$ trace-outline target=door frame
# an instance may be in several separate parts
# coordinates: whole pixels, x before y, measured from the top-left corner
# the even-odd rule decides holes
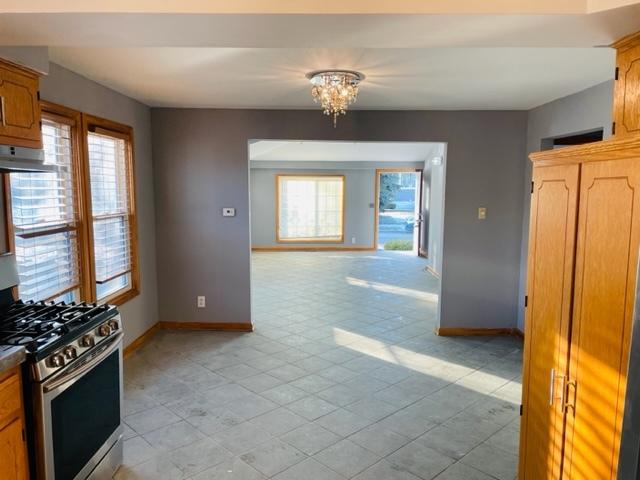
[[[376,168],[374,181],[375,185],[374,212],[374,238],[373,247],[375,251],[379,250],[378,245],[379,212],[380,179],[381,174],[386,173],[416,173],[417,175],[416,185],[419,190],[420,205],[416,204],[416,210],[421,211],[421,206],[423,195],[423,183],[422,179],[423,173],[423,169],[406,167],[401,168]],[[414,244],[413,253],[419,256],[420,252],[420,235],[418,231],[417,240],[417,246],[415,243],[415,233],[414,236]]]
[[[425,218],[425,171],[424,169],[419,172],[417,182],[419,185],[419,189],[416,193],[416,207],[418,223],[417,228],[417,240],[416,244],[417,256],[427,259],[428,257],[428,235],[429,221],[428,214]],[[425,236],[422,232],[426,232]]]

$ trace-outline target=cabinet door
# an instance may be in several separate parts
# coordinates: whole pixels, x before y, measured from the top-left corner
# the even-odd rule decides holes
[[[615,136],[620,137],[640,133],[640,32],[625,40],[623,45],[618,48],[616,61],[617,69],[617,77],[614,90],[614,110],[613,115],[615,123]]]
[[[576,164],[534,168],[529,241],[527,292],[528,300],[525,321],[525,338],[523,388],[523,414],[521,424],[520,463],[519,478],[529,480],[559,479],[562,455],[564,412],[562,397],[564,377],[568,362],[568,339],[571,307],[578,191],[580,166]]]
[[[42,144],[40,124],[40,109],[38,97],[38,76],[6,64],[0,64],[0,144],[21,146],[35,148],[41,148]]]
[[[23,439],[23,424],[21,419],[16,419],[0,431],[0,472],[2,472],[2,478],[8,480],[27,480],[27,464],[25,443]]]
[[[571,338],[570,382],[567,389],[567,428],[563,479],[616,479],[620,434],[622,424],[630,337],[635,292],[638,249],[640,242],[640,159],[588,162],[582,166],[576,258],[574,309]]]

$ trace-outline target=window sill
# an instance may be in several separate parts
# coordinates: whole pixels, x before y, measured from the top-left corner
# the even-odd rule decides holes
[[[136,288],[132,288],[127,290],[114,293],[107,297],[103,299],[99,300],[99,303],[106,303],[117,306],[120,306],[134,298],[139,295],[140,291]]]
[[[277,243],[289,244],[304,243],[332,244],[340,244],[344,243],[344,239],[342,238],[329,239],[313,238],[299,238],[289,239],[277,238]]]

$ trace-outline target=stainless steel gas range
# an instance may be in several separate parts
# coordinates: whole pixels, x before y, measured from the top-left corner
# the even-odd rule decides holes
[[[121,320],[116,308],[108,305],[31,302],[14,301],[5,288],[0,291],[0,344],[23,345],[27,351],[27,359],[24,365],[25,396],[32,477],[38,480],[61,480],[110,479],[122,460],[122,330]]]

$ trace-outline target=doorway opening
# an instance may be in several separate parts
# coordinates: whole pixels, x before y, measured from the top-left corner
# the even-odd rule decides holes
[[[249,146],[251,247],[253,251],[386,251],[422,257],[427,260],[428,269],[438,277],[441,273],[442,246],[444,215],[444,197],[446,144],[441,142],[402,142],[279,140],[251,140]]]
[[[598,141],[602,141],[604,137],[604,128],[598,128],[596,129],[590,130],[554,137],[545,138],[541,140],[541,150],[550,150],[570,146],[581,145]]]
[[[347,331],[368,338],[377,328],[394,329],[406,327],[408,321],[416,331],[430,333],[439,324],[441,279],[441,250],[443,226],[445,144],[432,142],[381,142],[290,140],[251,140],[249,144],[249,180],[251,243],[251,279],[252,321],[266,335],[311,335],[341,336]],[[307,348],[323,348],[317,344]],[[414,316],[407,320],[408,311]]]
[[[385,250],[411,252],[416,255],[426,256],[426,249],[421,246],[423,222],[423,169],[376,169],[377,196],[376,203],[376,246],[378,250]]]

